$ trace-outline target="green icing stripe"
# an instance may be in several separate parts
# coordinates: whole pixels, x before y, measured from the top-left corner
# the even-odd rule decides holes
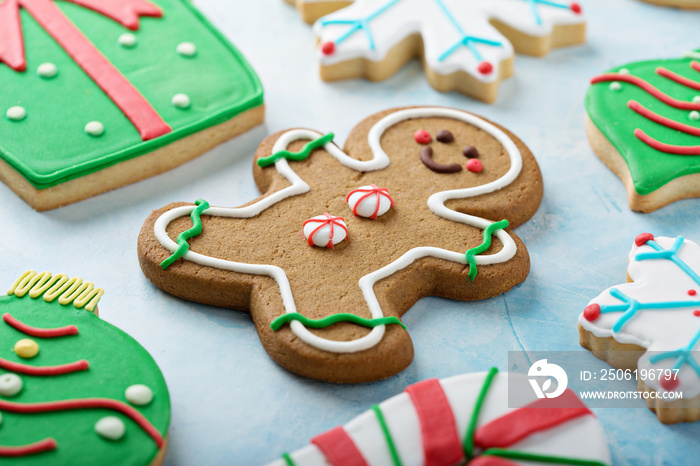
[[[594,460],[589,460],[554,456],[548,455],[537,454],[526,452],[501,449],[497,448],[492,448],[483,452],[482,456],[494,456],[498,457],[526,461],[544,463],[577,466],[605,466],[605,463]]]
[[[466,253],[466,259],[469,265],[469,270],[468,277],[472,282],[476,277],[478,272],[476,263],[475,256],[488,250],[491,245],[492,241],[491,237],[494,232],[508,227],[509,222],[505,219],[498,222],[492,223],[483,231],[483,242],[477,247],[469,249]]]
[[[484,401],[494,377],[498,373],[498,369],[496,367],[492,367],[487,374],[477,399],[468,424],[463,444],[465,455],[468,460],[473,457],[473,451],[474,447],[473,442],[479,415]]]
[[[336,314],[320,319],[310,319],[298,313],[287,313],[278,317],[272,322],[270,326],[272,330],[276,331],[286,324],[292,321],[299,321],[306,327],[317,329],[325,328],[331,325],[342,322],[351,322],[366,327],[373,328],[380,325],[398,324],[406,330],[406,326],[396,317],[385,317],[373,319],[366,319],[353,314],[343,313]]]
[[[284,150],[273,154],[269,156],[258,159],[257,164],[263,168],[272,165],[280,159],[285,159],[293,161],[300,161],[306,159],[312,151],[332,141],[334,137],[334,133],[329,133],[319,138],[311,141],[310,141],[298,152],[291,152]]]
[[[381,428],[386,440],[389,450],[392,461],[395,466],[403,466],[399,456],[398,451],[389,430],[382,412],[378,405],[374,404],[370,409],[376,414],[378,422]]]
[[[202,233],[201,213],[210,207],[209,202],[199,199],[194,202],[198,206],[191,212],[191,218],[193,225],[191,228],[179,234],[177,240],[178,247],[175,252],[161,263],[162,269],[165,269],[177,260],[181,258],[189,249],[188,240]]]
[[[282,458],[288,466],[296,466],[293,460],[289,454],[290,453],[283,453],[282,456]]]

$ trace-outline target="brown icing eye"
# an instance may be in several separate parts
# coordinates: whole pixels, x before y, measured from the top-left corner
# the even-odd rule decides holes
[[[463,155],[468,158],[477,158],[479,157],[479,153],[477,149],[473,146],[466,146],[462,151]]]
[[[436,138],[437,140],[442,143],[449,143],[453,141],[454,141],[454,137],[452,133],[450,131],[446,130],[441,130],[437,133]]]

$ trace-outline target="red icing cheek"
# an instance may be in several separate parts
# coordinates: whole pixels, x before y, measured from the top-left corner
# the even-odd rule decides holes
[[[414,139],[417,143],[422,144],[427,144],[431,142],[432,138],[429,132],[425,130],[419,130],[414,133]]]
[[[654,236],[650,233],[642,233],[636,237],[635,242],[636,246],[639,247],[645,244],[650,240],[654,240]]]
[[[483,165],[481,161],[477,159],[471,159],[467,161],[466,166],[467,169],[472,172],[477,173],[481,172],[483,169]]]
[[[595,321],[601,315],[601,311],[600,305],[594,303],[589,305],[584,309],[583,314],[584,318],[589,321]]]

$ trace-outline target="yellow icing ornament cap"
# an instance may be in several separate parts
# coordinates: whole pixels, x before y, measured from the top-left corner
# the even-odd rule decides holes
[[[15,343],[14,348],[15,353],[20,357],[25,359],[29,359],[34,357],[38,354],[39,350],[39,346],[34,340],[30,339],[21,339]]]
[[[53,275],[49,272],[38,273],[32,270],[25,272],[16,280],[8,291],[7,295],[14,295],[20,298],[28,294],[31,298],[35,299],[43,295],[45,302],[51,302],[58,298],[58,302],[62,305],[67,305],[71,303],[78,309],[84,308],[89,311],[94,311],[98,302],[105,292],[102,288],[96,288],[92,282],[84,282],[82,278],[76,277],[70,278],[64,273]]]

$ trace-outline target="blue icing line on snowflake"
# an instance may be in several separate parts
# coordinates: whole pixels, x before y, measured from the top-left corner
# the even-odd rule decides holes
[[[526,0],[530,5],[537,24],[540,25],[542,24],[542,20],[538,10],[537,9],[538,4],[560,8],[569,9],[569,6],[564,4],[559,3],[546,0]]]
[[[685,241],[683,236],[678,236],[674,242],[670,249],[666,250],[653,240],[647,241],[647,245],[655,249],[655,252],[646,252],[638,253],[635,257],[636,261],[659,259],[666,259],[671,261],[679,267],[692,279],[700,286],[700,276],[686,263],[678,256],[678,251]]]
[[[503,46],[501,42],[468,35],[464,31],[454,16],[443,2],[442,0],[435,0],[438,4],[444,13],[455,27],[461,36],[461,38],[451,47],[438,57],[438,61],[443,61],[462,46],[466,46],[472,53],[478,62],[484,61],[482,57],[473,43],[481,43],[494,46]]]
[[[692,351],[700,339],[700,329],[688,344],[688,345],[677,350],[651,355],[649,361],[653,364],[665,359],[677,358],[677,359],[673,367],[674,370],[680,370],[683,365],[689,365],[696,373],[700,378],[700,365],[692,356]]]
[[[365,18],[353,20],[344,20],[340,19],[336,20],[330,19],[323,19],[319,20],[321,25],[323,26],[335,24],[344,24],[351,25],[347,32],[335,41],[334,40],[335,45],[338,45],[346,40],[356,32],[360,30],[364,31],[368,40],[370,50],[375,50],[375,45],[373,37],[368,23],[402,0],[390,0],[390,1],[376,10]]]

